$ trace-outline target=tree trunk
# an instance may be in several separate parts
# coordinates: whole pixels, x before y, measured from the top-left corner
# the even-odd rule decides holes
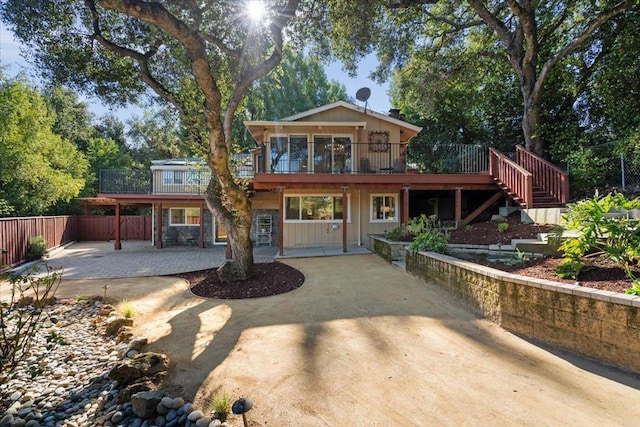
[[[250,209],[248,212],[235,211],[233,224],[230,228],[225,225],[225,229],[227,232],[227,237],[232,250],[233,260],[227,260],[217,271],[220,280],[224,282],[229,282],[247,279],[253,276],[254,272],[253,246],[250,237],[250,232],[252,221],[252,213]]]
[[[534,64],[526,64],[523,70],[518,70],[521,84],[521,91],[523,98],[523,114],[521,126],[525,143],[525,148],[546,159],[546,146],[539,136],[540,116],[540,108],[541,98],[540,94],[541,88],[536,86],[537,79]]]

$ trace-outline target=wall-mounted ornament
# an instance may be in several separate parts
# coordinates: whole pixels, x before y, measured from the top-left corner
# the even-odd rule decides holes
[[[390,148],[389,138],[390,134],[388,131],[369,131],[368,135],[369,143],[369,152],[388,152]]]

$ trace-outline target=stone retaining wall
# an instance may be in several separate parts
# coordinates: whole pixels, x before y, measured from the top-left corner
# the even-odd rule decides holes
[[[397,260],[404,259],[406,250],[407,242],[402,242],[392,241],[379,235],[369,235],[369,239],[367,249],[368,249],[390,263]]]
[[[640,374],[640,359],[637,355],[640,350],[640,297],[616,293],[521,276],[486,267],[444,255],[430,253],[407,254],[406,267],[409,272],[424,279],[427,283],[437,285],[468,304],[483,315],[508,330]]]

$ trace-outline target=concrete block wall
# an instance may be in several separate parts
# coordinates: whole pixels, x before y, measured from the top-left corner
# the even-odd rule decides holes
[[[407,254],[406,268],[409,272],[424,279],[426,283],[441,287],[476,310],[484,316],[508,330],[636,373],[640,373],[640,359],[637,355],[640,350],[640,297],[586,288],[578,285],[567,285],[551,281],[515,275],[436,253]]]

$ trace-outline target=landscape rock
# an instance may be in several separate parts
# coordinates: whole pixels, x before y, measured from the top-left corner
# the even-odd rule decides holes
[[[122,328],[126,326],[133,326],[133,320],[131,319],[117,317],[108,319],[105,332],[106,335],[116,337]]]
[[[131,396],[131,402],[133,413],[136,416],[145,419],[151,417],[154,413],[163,396],[163,391],[158,390],[139,392]]]

